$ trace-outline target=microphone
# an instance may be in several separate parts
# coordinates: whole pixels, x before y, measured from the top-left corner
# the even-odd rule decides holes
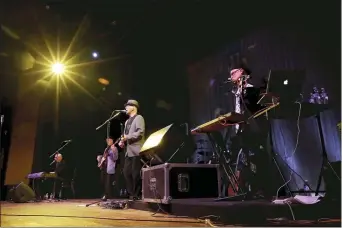
[[[64,140],[63,143],[67,143],[72,142],[72,140]]]
[[[125,113],[126,115],[127,111],[125,110],[113,110],[116,112]]]

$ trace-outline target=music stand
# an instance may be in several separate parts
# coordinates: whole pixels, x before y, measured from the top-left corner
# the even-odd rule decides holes
[[[170,161],[177,162],[182,162],[184,157],[186,157],[187,153],[178,153],[178,151],[184,147],[185,143],[185,139],[182,135],[178,128],[176,124],[171,124],[151,134],[147,139],[143,145],[140,151],[140,155],[141,155],[149,160],[151,164],[155,165],[170,162]]]
[[[157,148],[161,145],[162,140],[165,135],[169,130],[172,126],[174,124],[171,124],[151,134],[147,139],[143,145],[140,151],[140,154],[147,157],[148,159],[152,161],[154,159],[160,163],[162,163],[164,162],[155,152]]]

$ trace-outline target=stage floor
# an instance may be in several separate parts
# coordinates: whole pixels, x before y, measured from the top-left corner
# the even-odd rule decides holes
[[[173,200],[171,205],[158,207],[157,203],[146,203],[141,201],[129,202],[128,209],[105,209],[95,204],[89,207],[85,207],[86,204],[98,201],[96,200],[70,200],[58,202],[53,202],[45,201],[37,203],[21,203],[1,202],[1,227],[35,226],[37,227],[54,226],[150,226],[169,227],[167,226],[187,227],[210,226],[204,222],[207,217],[217,226],[304,226],[341,226],[341,209],[340,204],[333,205],[330,203],[321,203],[314,205],[291,205],[296,220],[294,222],[288,205],[274,205],[269,202],[260,200],[240,202],[215,202],[214,199],[191,199]],[[158,209],[169,213],[169,215],[161,214],[152,215]]]
[[[104,209],[96,205],[88,207],[84,207],[88,203],[96,201],[97,200],[67,200],[69,201],[57,202],[50,202],[46,201],[38,203],[21,203],[1,202],[1,227],[24,227],[28,226],[33,227],[50,227],[63,226],[68,227],[72,226],[76,227],[91,226],[93,227],[98,226],[145,226],[166,227],[170,226],[181,227],[191,227],[206,226],[204,223],[195,219],[181,218],[176,218],[154,217],[151,212],[132,209]]]
[[[186,216],[194,218],[210,218],[212,222],[216,220],[222,224],[226,224],[240,226],[300,226],[304,225],[313,226],[334,226],[341,227],[341,202],[332,203],[323,201],[313,205],[286,205],[277,205],[265,200],[227,201],[220,201],[218,202],[211,198],[212,199],[173,199],[171,204],[167,205],[152,203],[145,203],[141,201],[138,201],[130,203],[130,208],[141,210],[148,210],[153,211],[162,210],[173,215],[180,216]]]

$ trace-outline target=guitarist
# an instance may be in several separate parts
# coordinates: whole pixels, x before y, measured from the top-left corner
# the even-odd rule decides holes
[[[125,158],[124,169],[123,171],[126,183],[126,187],[129,195],[133,200],[139,200],[141,195],[141,176],[140,174],[142,166],[141,159],[139,153],[144,141],[145,129],[145,123],[144,119],[142,115],[138,114],[139,104],[136,100],[128,100],[125,106],[126,113],[129,117],[125,124],[124,135],[119,143],[120,148],[125,148]]]
[[[118,148],[116,147],[112,137],[108,137],[106,140],[107,146],[103,154],[104,155],[101,155],[97,156],[98,166],[101,170],[101,183],[104,188],[104,196],[103,194],[102,200],[106,200],[112,198],[113,184],[115,180],[114,176],[115,178],[116,163],[118,159],[119,155],[118,154]]]

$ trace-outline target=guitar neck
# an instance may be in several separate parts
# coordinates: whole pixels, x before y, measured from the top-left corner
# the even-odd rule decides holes
[[[115,144],[119,143],[120,139],[121,141],[121,136],[113,143]]]

